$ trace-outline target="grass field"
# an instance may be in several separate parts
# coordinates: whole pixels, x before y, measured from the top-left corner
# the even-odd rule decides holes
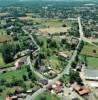
[[[27,77],[27,80],[24,81],[23,79],[23,75],[24,75],[28,76],[27,71],[27,69],[25,68],[21,68],[23,69],[19,69],[15,71],[11,71],[6,73],[0,73],[0,80],[5,80],[6,83],[0,86],[0,89],[4,89],[2,90],[4,91],[0,92],[0,96],[5,98],[8,93],[12,93],[12,94],[16,92],[14,91],[18,88],[22,89],[23,91],[23,89],[27,90],[31,88],[31,84],[32,86],[32,88],[36,89],[36,90],[40,88],[39,86],[34,83]],[[23,80],[22,81],[21,85],[17,85],[19,86],[15,85],[17,86],[7,86],[6,84],[14,83],[14,82],[18,80],[19,81]],[[2,100],[1,97],[0,100]],[[24,86],[25,84],[25,88]]]
[[[4,29],[0,29],[0,35],[7,35],[7,33]]]
[[[6,80],[6,84],[7,83],[13,82],[13,81],[22,79],[22,76],[27,74],[27,72],[26,68],[22,68],[22,69],[14,71],[12,71],[5,73],[0,73],[0,80]],[[4,97],[8,94],[6,93],[10,93],[8,92],[13,93],[14,93],[15,89],[14,85],[13,87],[6,87],[6,85],[2,85],[1,84],[0,89],[3,89],[2,93],[1,91],[0,94],[3,98]],[[1,99],[0,98],[0,100],[1,100]]]
[[[60,100],[62,99],[58,97],[50,94],[51,93],[45,92],[44,93],[39,95],[35,100]]]
[[[91,56],[94,57],[98,57],[98,47],[93,46],[89,44],[85,44],[81,52],[81,55]],[[93,50],[96,50],[96,53],[93,52]]]
[[[30,20],[34,23],[39,23],[39,25],[37,26],[45,28],[43,27],[62,27],[63,24],[66,24],[68,26],[66,27],[71,27],[71,26],[73,22],[74,21],[70,21],[66,19],[60,20],[62,19],[55,19],[49,18],[51,19],[47,18],[49,19],[45,18],[33,18],[29,16],[25,17],[19,17],[19,19],[24,20]]]
[[[85,62],[85,58],[86,60],[86,62],[88,66],[87,67],[91,69],[98,69],[98,58],[94,57],[86,56],[86,57],[82,55],[80,56],[81,60]]]
[[[10,81],[11,81],[14,76],[16,79],[21,79],[23,74],[24,76],[27,72],[26,73],[26,68],[22,68],[21,70],[12,71],[5,73],[1,73],[0,75],[0,79],[4,79],[9,82]]]
[[[63,27],[55,28],[52,27],[48,28],[38,29],[42,32],[47,32],[51,34],[56,33],[65,32],[69,31],[67,30],[71,28],[69,27]]]
[[[2,56],[2,53],[0,53],[0,69],[3,65],[4,66],[5,63]]]

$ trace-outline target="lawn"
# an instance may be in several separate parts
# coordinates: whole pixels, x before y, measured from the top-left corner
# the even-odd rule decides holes
[[[63,24],[65,24],[69,27],[71,27],[71,26],[73,22],[66,19],[60,20],[62,19],[58,19],[54,18],[56,19],[51,18],[47,19],[48,18],[33,18],[29,16],[25,17],[19,17],[19,19],[24,20],[30,20],[36,25],[40,27],[38,28],[43,27],[41,28],[50,27],[62,27]]]
[[[0,55],[0,69],[3,65],[4,66],[5,63],[1,52]]]
[[[1,85],[2,83],[0,83],[0,86],[1,84],[0,89],[4,89],[2,90],[4,91],[0,92],[0,96],[4,97],[5,98],[8,93],[12,93],[13,94],[17,88],[19,88],[23,90],[27,90],[31,88],[37,89],[40,88],[39,86],[34,83],[27,77],[27,80],[24,81],[23,79],[23,75],[24,75],[28,76],[27,71],[27,69],[25,68],[21,68],[23,69],[19,69],[15,71],[12,71],[4,73],[0,73],[0,81],[1,82],[1,80],[5,80],[5,83],[2,85]],[[19,81],[23,81],[19,84],[21,85],[16,86],[18,85],[11,86],[6,85],[8,84],[11,84],[15,82],[16,81],[18,80]],[[1,97],[0,100],[2,100]]]
[[[70,29],[70,27],[58,27],[60,28],[56,27],[58,28],[51,27],[49,28],[38,29],[42,32],[47,32],[51,34],[56,33],[65,32],[69,31],[67,30]]]
[[[7,33],[4,29],[0,29],[0,35],[7,35]]]
[[[14,71],[12,71],[5,73],[0,73],[0,79],[5,79],[7,81],[11,81],[14,76],[16,79],[21,79],[23,74],[24,75],[27,73],[26,68],[22,68],[22,69]]]
[[[85,44],[81,52],[81,55],[91,56],[94,57],[98,57],[98,47],[93,46],[89,44]],[[95,54],[93,51],[94,49],[96,52]]]
[[[39,95],[35,100],[60,100],[62,99],[58,97],[50,94],[49,92],[44,92],[44,93]]]
[[[65,45],[61,44],[61,42],[60,37],[54,37],[51,39],[57,43],[57,48],[50,48],[48,47],[47,49],[47,45],[49,45],[47,42],[47,38],[42,36],[38,36],[40,37],[37,37],[39,42],[43,42],[43,45],[41,47],[41,51],[40,52],[44,54],[45,54],[46,58],[44,59],[42,59],[42,61],[46,66],[50,66],[51,68],[56,69],[62,70],[65,66],[67,63],[65,60],[63,61],[58,58],[58,55],[55,54],[54,51],[58,52],[56,53],[63,52],[68,55],[71,53],[65,48]],[[64,65],[62,65],[63,62]]]
[[[98,58],[94,57],[87,56],[85,57],[86,56],[81,56],[81,60],[84,61],[85,61],[84,58],[85,60],[86,58],[86,62],[88,66],[88,68],[93,69],[98,69]]]

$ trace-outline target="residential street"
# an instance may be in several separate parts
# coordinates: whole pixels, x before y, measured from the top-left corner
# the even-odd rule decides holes
[[[25,100],[33,100],[31,99],[35,100],[33,99],[38,96],[40,94],[44,92],[49,84],[51,84],[56,83],[54,82],[58,80],[65,74],[69,75],[67,74],[69,74],[70,67],[71,69],[71,64],[74,60],[77,54],[77,49],[76,49],[73,54],[71,58],[68,63],[68,64],[65,68],[63,72],[59,74],[58,75],[57,77],[53,79],[48,81],[48,85],[45,86],[37,91],[31,95],[28,95]],[[80,40],[76,48],[79,48],[80,43],[82,42]],[[34,41],[34,37],[33,39],[32,35],[28,35],[32,38],[32,41]],[[31,63],[30,65],[33,72],[33,70],[34,70],[32,66],[31,67]],[[36,42],[35,40],[35,44],[37,44]],[[39,48],[38,44],[37,46]],[[38,50],[37,49],[37,51],[38,51]]]

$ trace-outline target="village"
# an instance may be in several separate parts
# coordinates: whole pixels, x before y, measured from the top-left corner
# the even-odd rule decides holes
[[[27,7],[25,2],[22,2],[21,1],[19,6],[17,2],[14,8],[11,4],[9,7],[0,8],[0,100],[97,100],[98,98],[98,58],[98,31],[97,27],[98,21],[96,20],[98,8],[93,5],[87,5],[79,3],[71,8],[72,3],[68,9],[69,4],[63,5],[63,2],[59,3],[55,2],[54,1],[52,6],[50,2],[42,3],[35,2],[37,7],[33,8],[31,4],[31,8]],[[91,13],[88,17],[85,13]],[[23,7],[22,8],[21,4],[22,3]],[[89,8],[91,10],[88,12]],[[77,6],[80,5],[80,7]]]

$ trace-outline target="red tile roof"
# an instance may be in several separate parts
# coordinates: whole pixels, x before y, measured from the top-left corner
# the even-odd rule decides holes
[[[85,88],[83,88],[79,91],[77,92],[81,95],[89,94],[88,93],[90,92]]]
[[[12,100],[12,98],[8,96],[7,96],[5,100]]]

